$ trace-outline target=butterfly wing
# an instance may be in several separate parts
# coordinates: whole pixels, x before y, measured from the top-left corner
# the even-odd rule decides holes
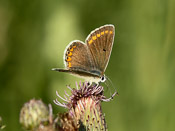
[[[111,53],[113,45],[113,42],[115,34],[115,29],[113,25],[105,25],[99,28],[98,28],[90,33],[90,34],[87,38],[85,42],[87,44],[88,48],[91,53],[92,57],[93,62],[94,60],[95,68],[98,69],[99,69],[102,74],[101,75],[104,73],[108,64],[108,62],[110,58]]]
[[[106,69],[110,56],[112,49],[115,32],[114,26],[112,25],[105,25],[91,32],[89,36],[87,38],[85,42],[85,44],[82,42],[77,40],[70,43],[65,50],[64,56],[64,60],[65,68],[67,69],[58,69],[60,68],[52,69],[61,72],[66,72],[81,76],[85,76],[89,77],[100,78],[104,73]]]
[[[97,70],[96,69],[94,63],[92,59],[92,56],[89,50],[87,45],[80,41],[76,40],[70,43],[65,50],[64,56],[63,61],[64,59],[65,68],[67,69],[59,69],[57,68],[52,70],[54,70],[62,72],[66,72],[79,75],[79,76],[83,76],[96,77],[100,76],[101,72]]]

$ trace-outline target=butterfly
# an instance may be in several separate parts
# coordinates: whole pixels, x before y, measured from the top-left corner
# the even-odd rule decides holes
[[[75,40],[69,43],[64,52],[63,60],[64,60],[65,69],[55,68],[51,69],[53,70],[61,72],[66,72],[75,75],[82,77],[80,78],[85,78],[88,82],[92,83],[93,82],[97,83],[101,82],[105,82],[106,78],[104,73],[107,67],[110,57],[113,45],[114,38],[115,34],[115,29],[114,25],[108,24],[103,26],[102,26],[92,31],[88,36],[85,41],[85,43],[81,41],[77,40]]]

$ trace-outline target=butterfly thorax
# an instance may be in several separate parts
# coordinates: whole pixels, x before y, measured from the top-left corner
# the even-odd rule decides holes
[[[83,69],[79,68],[77,69],[76,67],[75,69],[73,68],[68,69],[72,72],[70,73],[76,76],[80,76],[79,77],[83,78],[91,83],[93,82],[98,84],[100,82],[105,82],[106,81],[106,77],[105,77],[104,73],[98,70],[93,70],[87,71]]]

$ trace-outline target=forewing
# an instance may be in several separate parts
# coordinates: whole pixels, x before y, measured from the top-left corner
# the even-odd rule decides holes
[[[80,41],[76,40],[77,41],[72,41],[67,47],[64,54],[64,59],[65,67],[69,70],[83,70],[88,71],[94,68],[94,63],[93,65],[91,55],[88,49],[87,45]]]
[[[96,29],[97,30],[92,31],[85,41],[92,56],[92,60],[94,61],[95,67],[96,68],[100,70],[103,74],[105,72],[108,62],[110,58],[111,53],[113,45],[113,42],[115,34],[115,29],[113,25],[105,25],[101,27]]]

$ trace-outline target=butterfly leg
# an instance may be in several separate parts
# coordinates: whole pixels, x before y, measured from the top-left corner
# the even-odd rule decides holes
[[[115,91],[111,96],[110,98],[105,98],[101,100],[107,102],[108,102],[112,100],[113,100],[114,96],[117,95],[118,96],[119,95],[117,91]]]
[[[87,82],[87,86],[89,87],[93,84],[91,82]]]
[[[99,85],[99,83],[93,83],[92,81],[88,81],[87,83],[88,87],[93,86],[98,87]]]

